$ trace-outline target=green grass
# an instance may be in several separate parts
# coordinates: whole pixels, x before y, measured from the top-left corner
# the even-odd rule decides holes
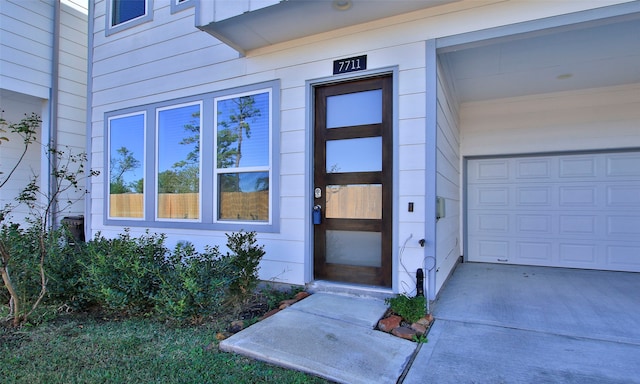
[[[327,383],[324,380],[298,372],[283,369],[237,355],[219,352],[216,331],[206,325],[190,326],[169,324],[145,319],[133,319],[105,322],[91,318],[84,319],[71,317],[19,331],[0,327],[0,382],[5,383],[243,383]]]

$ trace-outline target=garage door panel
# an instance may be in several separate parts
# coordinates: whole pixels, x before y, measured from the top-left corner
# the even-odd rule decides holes
[[[537,241],[533,242],[529,241],[517,241],[515,248],[516,254],[515,260],[520,263],[528,264],[533,262],[538,263],[544,262],[545,265],[552,262],[553,254],[553,244],[550,242]]]
[[[516,188],[516,192],[517,196],[516,200],[516,204],[523,207],[530,206],[552,208],[551,193],[551,188],[542,186],[536,186],[534,187],[520,187]]]
[[[559,164],[559,177],[562,178],[591,177],[596,177],[596,160],[590,156],[573,156],[569,158],[561,158]]]
[[[636,207],[640,208],[640,185],[614,185],[606,187],[607,206],[612,207],[620,207],[625,208],[632,207]]]
[[[552,168],[552,163],[551,159],[520,159],[516,161],[516,173],[515,177],[520,180],[541,179],[550,179],[552,176],[551,170]]]
[[[597,234],[597,217],[594,215],[559,215],[559,235],[568,237],[574,235],[583,235],[595,237]]]
[[[620,236],[625,238],[632,237],[640,238],[640,217],[636,216],[607,216],[607,236]]]
[[[568,266],[587,268],[593,267],[597,262],[598,247],[592,244],[567,243],[559,244],[559,266],[563,265]]]
[[[622,270],[634,272],[640,272],[640,246],[633,246],[616,245],[607,247],[607,263],[613,267],[610,269],[618,270]]]
[[[606,157],[606,176],[613,178],[625,178],[626,181],[632,178],[636,180],[640,179],[640,168],[638,168],[638,164],[640,164],[640,154],[632,155],[627,154],[621,155],[617,154],[613,154]]]
[[[630,271],[640,271],[640,152],[617,152],[553,156],[540,156],[469,160],[467,167],[467,259],[471,261],[500,262],[517,264]]]
[[[547,235],[551,235],[553,231],[552,221],[553,219],[551,215],[532,215],[524,214],[522,215],[517,215],[516,224],[517,232],[519,235],[526,234],[530,234],[534,236]]]

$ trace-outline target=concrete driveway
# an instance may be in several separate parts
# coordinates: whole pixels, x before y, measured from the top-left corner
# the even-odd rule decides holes
[[[458,266],[434,306],[435,322],[429,335],[429,342],[422,346],[402,383],[640,383],[640,273],[629,273],[473,263],[466,263]]]

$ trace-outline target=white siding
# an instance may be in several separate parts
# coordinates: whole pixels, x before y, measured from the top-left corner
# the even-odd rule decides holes
[[[426,100],[424,40],[556,15],[616,3],[620,1],[582,2],[547,2],[543,8],[532,2],[492,0],[484,1],[464,1],[351,27],[255,50],[241,59],[236,52],[194,27],[194,8],[171,14],[168,2],[157,0],[154,4],[153,21],[105,36],[105,1],[96,1],[94,19],[92,141],[93,167],[104,171],[104,113],[124,108],[277,79],[281,80],[280,173],[280,233],[259,235],[259,241],[265,244],[267,252],[260,273],[261,279],[300,284],[310,281],[311,256],[308,241],[309,213],[305,210],[309,200],[310,143],[306,81],[332,77],[332,61],[339,58],[367,54],[369,69],[397,68],[396,157],[398,210],[394,218],[394,290],[410,292],[415,288],[412,277],[423,262],[423,251],[416,241],[425,236],[424,212],[425,208],[425,109]],[[440,250],[457,256],[456,236],[459,193],[454,191],[459,183],[458,127],[455,110],[446,96],[442,95],[439,153],[441,193],[448,198],[447,215],[452,219],[441,222]],[[107,236],[116,234],[122,229],[103,225],[104,184],[102,178],[93,179],[91,199],[91,229]],[[188,238],[197,245],[224,243],[225,237],[221,232],[164,230],[173,242]],[[450,269],[454,258],[443,255],[442,270]],[[414,202],[414,214],[407,212],[407,202]],[[400,249],[408,238],[407,245],[399,261]]]
[[[440,289],[453,269],[461,253],[460,220],[460,183],[461,177],[460,164],[460,132],[457,102],[453,97],[444,79],[441,68],[438,72],[438,90],[437,98],[438,102],[437,160],[436,182],[437,196],[444,199],[445,209],[445,215],[436,222],[436,292]],[[427,262],[427,267],[434,265]]]
[[[59,149],[76,154],[86,152],[86,126],[88,35],[88,4],[86,0],[62,0],[60,7],[60,36],[59,47],[57,125],[57,141]],[[74,191],[63,197],[63,201],[70,200],[76,202],[71,206],[66,208],[63,215],[75,215],[84,214],[84,204],[83,193],[78,191]],[[85,191],[84,179],[79,186],[80,191]]]
[[[51,85],[51,69],[53,34],[53,2],[31,0],[27,1],[15,0],[3,0],[0,10],[0,70],[0,88],[38,97],[42,99],[48,99]]]
[[[461,129],[462,133],[461,150],[463,156],[531,153],[599,149],[607,149],[640,147],[640,83],[621,86],[532,96],[462,104],[461,109]]]

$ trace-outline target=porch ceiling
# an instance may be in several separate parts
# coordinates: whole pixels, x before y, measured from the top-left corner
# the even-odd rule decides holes
[[[201,28],[232,47],[242,53],[261,47],[354,25],[418,10],[454,2],[460,0],[405,0],[383,1],[359,0],[320,0],[316,1],[300,0],[286,0],[270,6],[211,23]]]
[[[462,47],[449,47],[439,54],[448,78],[459,103],[563,91],[575,90],[635,83],[640,83],[640,13],[580,24],[559,30],[542,31],[493,40],[488,40]]]

